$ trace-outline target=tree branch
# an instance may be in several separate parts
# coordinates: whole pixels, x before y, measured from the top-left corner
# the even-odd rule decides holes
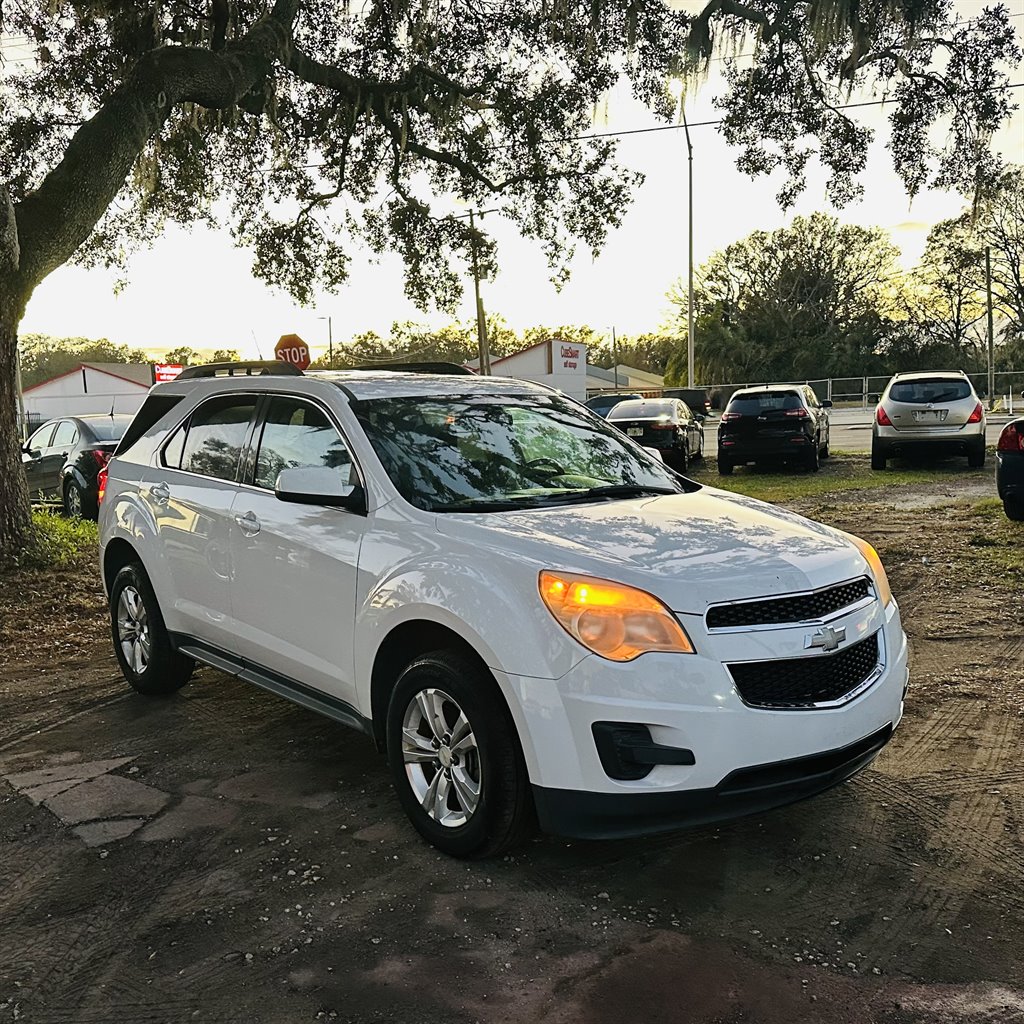
[[[245,38],[216,54],[202,48],[163,46],[145,54],[95,115],[81,126],[72,138],[59,164],[49,173],[38,188],[15,207],[21,253],[18,284],[21,291],[30,291],[43,277],[67,261],[89,235],[117,195],[146,144],[162,127],[175,104],[189,102],[219,110],[235,104],[263,79],[272,63],[287,51],[299,0],[277,0],[271,13],[256,23]]]

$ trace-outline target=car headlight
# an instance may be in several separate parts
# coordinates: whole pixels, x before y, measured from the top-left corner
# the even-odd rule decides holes
[[[864,540],[853,535],[847,534],[849,538],[857,547],[867,562],[869,566],[877,588],[878,596],[884,607],[889,605],[893,598],[887,575],[877,552],[871,544]]]
[[[539,588],[543,602],[562,627],[584,647],[609,660],[624,662],[632,660],[644,653],[658,651],[692,654],[694,649],[685,631],[671,612],[660,600],[641,590],[614,582],[570,574],[542,571],[539,576]]]

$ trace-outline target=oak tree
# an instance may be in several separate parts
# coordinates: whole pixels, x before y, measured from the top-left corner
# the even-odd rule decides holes
[[[53,0],[0,2],[0,52],[12,41],[32,57],[0,68],[0,499],[0,560],[17,552],[30,522],[15,427],[14,363],[18,324],[39,281],[68,261],[111,263],[158,237],[167,221],[224,223],[254,255],[253,273],[304,301],[344,282],[351,262],[392,248],[406,260],[406,291],[418,303],[450,308],[460,294],[460,265],[474,245],[484,274],[494,271],[494,248],[449,202],[497,207],[544,250],[558,282],[578,242],[596,250],[620,220],[638,178],[615,162],[614,140],[589,137],[593,107],[623,75],[638,98],[666,118],[672,115],[666,76],[694,72],[722,47],[754,46],[754,67],[730,66],[722,132],[740,148],[740,165],[754,174],[784,165],[790,178],[782,201],[796,194],[813,147],[831,172],[833,197],[839,201],[854,196],[871,134],[839,106],[850,90],[879,83],[893,99],[893,157],[911,193],[930,180],[972,190],[993,176],[986,141],[1008,112],[1003,66],[1017,54],[1006,9],[998,5],[965,22],[954,17],[951,0],[710,0],[696,17],[656,0],[374,0],[355,5],[328,0]],[[952,127],[941,150],[933,147],[931,127],[947,119]]]

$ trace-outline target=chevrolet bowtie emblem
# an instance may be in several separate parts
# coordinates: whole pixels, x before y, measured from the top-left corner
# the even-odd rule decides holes
[[[836,651],[846,638],[846,630],[844,626],[834,629],[828,626],[824,626],[815,633],[805,637],[805,649],[820,648],[827,652]]]

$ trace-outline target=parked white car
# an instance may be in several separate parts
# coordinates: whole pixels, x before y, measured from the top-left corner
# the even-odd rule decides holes
[[[863,769],[885,745],[901,718],[908,677],[906,637],[878,555],[866,542],[772,506],[681,478],[601,418],[543,386],[507,379],[364,372],[245,376],[244,366],[232,377],[182,377],[154,388],[110,464],[100,519],[101,557],[117,656],[127,681],[141,693],[168,693],[184,685],[199,660],[364,731],[387,756],[401,802],[421,835],[456,857],[494,854],[521,840],[534,827],[577,838],[636,835],[756,812],[822,791]]]

